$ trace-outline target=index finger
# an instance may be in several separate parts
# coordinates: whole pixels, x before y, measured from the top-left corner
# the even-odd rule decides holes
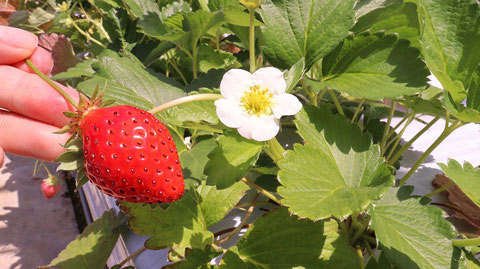
[[[62,95],[61,95],[40,77],[34,74],[31,74],[10,66],[0,66],[0,101],[0,107],[54,126],[62,127],[71,121],[63,115],[63,112],[74,110],[73,106],[66,101]],[[62,85],[58,84],[63,90],[73,98],[75,102],[78,102],[78,92]]]
[[[24,30],[6,26],[0,26],[0,55],[3,57],[0,57],[0,65],[8,65],[16,63],[25,59],[31,56],[36,48],[38,44],[38,38],[33,34]]]

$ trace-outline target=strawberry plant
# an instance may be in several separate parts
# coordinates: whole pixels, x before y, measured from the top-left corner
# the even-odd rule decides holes
[[[69,54],[69,67],[52,78],[78,88],[80,102],[76,103],[44,75],[36,71],[77,109],[64,113],[73,120],[62,132],[72,132],[72,138],[64,144],[66,151],[58,158],[59,170],[75,171],[78,185],[94,184],[106,194],[118,199],[119,215],[110,210],[93,223],[46,267],[73,268],[103,268],[126,222],[130,231],[148,237],[139,252],[169,248],[169,268],[478,268],[480,238],[453,225],[446,217],[445,204],[432,203],[431,197],[456,184],[475,205],[479,206],[480,168],[453,160],[438,165],[453,182],[431,192],[420,193],[414,188],[420,166],[448,136],[464,125],[480,124],[480,4],[473,0],[407,0],[381,1],[359,0],[225,0],[161,1],[74,0],[61,3],[49,0],[40,8],[29,2],[27,8],[38,8],[49,14],[50,21],[36,24],[34,30],[67,35],[73,49],[83,60]],[[409,147],[440,121],[444,127],[428,147],[407,166],[401,161]],[[411,139],[402,141],[402,136],[415,121],[423,126]],[[219,229],[219,222],[231,224],[226,230]],[[108,265],[120,269],[133,255],[118,265]],[[105,88],[99,96],[97,88]]]

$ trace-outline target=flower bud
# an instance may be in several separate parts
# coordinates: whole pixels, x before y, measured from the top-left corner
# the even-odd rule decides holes
[[[263,0],[239,0],[241,4],[242,4],[249,9],[255,9],[259,7],[263,2]]]

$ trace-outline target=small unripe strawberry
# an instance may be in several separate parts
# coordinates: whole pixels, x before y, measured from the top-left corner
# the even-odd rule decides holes
[[[61,187],[61,182],[54,176],[50,175],[47,179],[43,180],[43,181],[41,185],[41,189],[42,193],[46,199],[50,199],[56,195],[60,191]]]

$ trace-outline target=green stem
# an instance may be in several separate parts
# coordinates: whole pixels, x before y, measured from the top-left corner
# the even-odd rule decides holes
[[[367,234],[363,234],[359,237],[361,238],[366,240],[366,241],[375,245],[377,244],[376,239],[374,237],[366,235]]]
[[[79,32],[87,38],[87,41],[90,40],[97,44],[98,45],[104,48],[105,48],[105,45],[101,43],[101,42],[90,36],[90,34],[84,31],[77,25],[73,19],[72,18],[72,23],[73,25],[77,30]]]
[[[463,239],[452,240],[452,245],[458,247],[476,246],[480,246],[480,236],[479,238]]]
[[[192,52],[193,71],[193,77],[195,80],[198,76],[198,68],[197,57],[198,59],[197,52],[198,52],[196,44],[195,43],[195,47],[191,48],[193,49]]]
[[[267,150],[267,154],[269,153],[270,156],[274,161],[276,163],[283,159],[283,154],[285,150],[280,144],[276,138],[275,137],[270,140],[267,143],[269,150],[268,152]]]
[[[314,91],[309,88],[306,83],[304,79],[301,79],[300,82],[302,86],[302,87],[308,96],[309,99],[311,104],[315,106],[319,105],[318,104],[317,100],[317,96],[314,92]]]
[[[358,244],[356,247],[356,250],[358,258],[358,262],[360,266],[361,269],[365,268],[363,254],[363,252],[360,246]]]
[[[245,183],[256,189],[256,190],[264,195],[270,199],[278,204],[281,204],[281,201],[271,193],[268,191],[259,186],[255,183],[245,178],[240,179]]]
[[[400,142],[403,135],[407,128],[413,120],[415,118],[413,114],[412,116],[410,116],[408,120],[402,129],[398,134],[398,135],[391,140],[386,146],[386,149],[387,151],[393,141],[393,146],[391,147],[389,152],[387,156],[386,155],[386,160],[388,161],[394,152],[396,148]]]
[[[369,221],[370,220],[368,216],[360,225],[353,236],[352,235],[351,242],[353,243],[364,233],[365,229],[367,229]]]
[[[177,72],[180,76],[185,85],[188,85],[188,83],[186,79],[173,58],[173,54],[172,53],[168,53],[170,54],[167,54],[167,58],[170,63],[172,66]]]
[[[39,76],[46,82],[51,86],[69,102],[74,108],[78,110],[78,106],[76,102],[62,89],[53,81],[44,74],[32,63],[30,59],[26,59],[26,64]]]
[[[357,117],[360,112],[363,105],[365,101],[365,98],[362,98],[362,99],[358,106],[357,106],[353,116],[351,120],[351,123],[354,123]]]
[[[255,207],[255,203],[258,197],[259,193],[257,192],[251,202],[249,208],[246,213],[242,219],[241,223],[229,234],[224,238],[215,243],[218,245],[224,243],[229,240],[239,232],[243,227],[246,223],[253,212]]]
[[[345,223],[345,222],[338,220],[337,221],[342,232],[345,236],[348,236],[348,229]]]
[[[434,125],[439,119],[439,117],[436,117],[429,123],[411,139],[404,145],[402,147],[388,162],[389,165],[391,165],[397,161],[402,155],[404,151],[408,149],[416,140],[428,130],[430,129],[430,127]]]
[[[256,71],[256,66],[255,47],[255,28],[254,24],[255,16],[255,11],[253,8],[249,8],[249,15],[250,19],[249,28],[249,45],[250,65],[250,72],[253,73]]]
[[[395,111],[396,101],[392,100],[392,102],[389,115],[387,121],[386,125],[384,129],[384,133],[380,144],[381,153],[382,157],[385,152],[385,147],[387,140],[390,128],[390,125]]]
[[[344,112],[339,102],[339,101],[336,96],[333,92],[333,90],[329,90],[329,93],[338,111],[338,113],[344,116],[345,116]]]
[[[429,198],[447,189],[455,184],[453,181],[450,181],[450,182],[446,184],[439,188],[438,188],[431,192],[425,195],[424,196]]]
[[[128,261],[133,259],[142,253],[148,248],[145,247],[143,247],[139,249],[126,258],[118,264],[119,268],[120,268],[128,262]]]
[[[192,95],[179,98],[162,104],[148,111],[151,112],[149,113],[155,114],[176,106],[188,103],[199,101],[211,100],[215,100],[223,98],[222,95],[218,94],[195,94],[197,95]]]
[[[464,125],[459,121],[461,120],[457,120],[444,130],[442,133],[434,142],[420,157],[417,161],[410,169],[407,173],[400,181],[399,185],[401,186],[405,184],[406,182],[413,174],[418,168],[433,151],[439,144],[455,130],[461,126]]]
[[[388,139],[391,135],[393,135],[396,130],[408,119],[413,115],[416,115],[413,113],[408,113],[410,114],[405,114],[401,121],[396,124],[398,125],[396,125],[392,128],[390,128],[390,130],[387,136]]]

